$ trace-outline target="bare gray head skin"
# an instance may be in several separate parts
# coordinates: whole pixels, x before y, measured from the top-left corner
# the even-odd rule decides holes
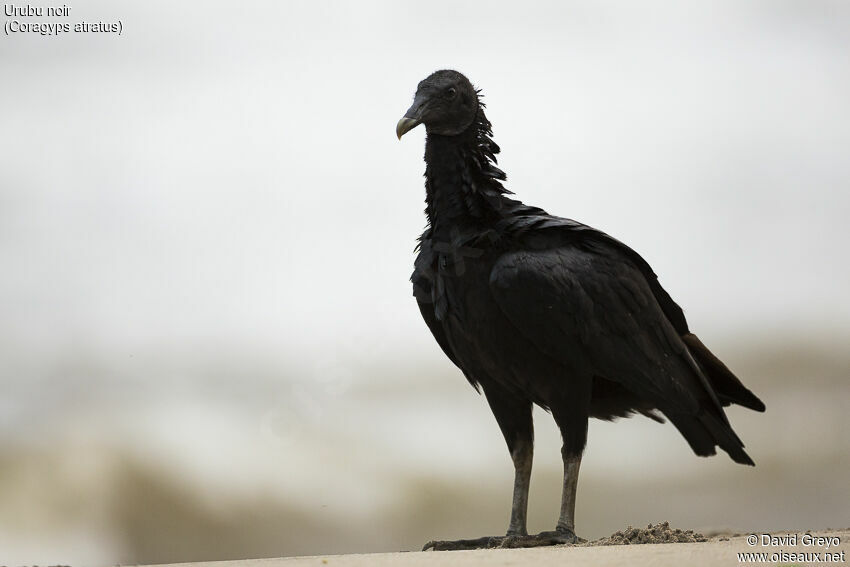
[[[413,103],[402,119],[398,122],[396,132],[399,139],[408,131],[420,124],[424,124],[428,133],[449,136],[458,135],[467,129],[475,119],[479,104],[476,90],[468,79],[462,74],[453,70],[441,70],[435,72],[419,83]]]

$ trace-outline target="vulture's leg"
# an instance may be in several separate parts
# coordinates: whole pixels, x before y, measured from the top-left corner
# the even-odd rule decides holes
[[[511,519],[507,535],[467,540],[429,542],[423,549],[445,550],[530,547],[577,543],[583,541],[575,535],[574,513],[577,482],[581,457],[586,443],[591,386],[591,381],[574,381],[569,398],[551,409],[563,439],[562,455],[564,464],[564,478],[560,519],[555,530],[527,536],[526,517],[533,448],[533,425],[531,417],[531,402],[517,399],[501,388],[492,386],[484,388],[488,401],[504,435],[515,466],[515,481]]]
[[[430,541],[423,549],[446,550],[471,549],[516,546],[523,546],[520,541],[528,539],[527,530],[527,509],[533,454],[533,436],[532,403],[527,400],[517,399],[497,385],[484,386],[485,395],[504,436],[515,468],[515,477],[510,522],[506,536],[483,537],[478,539],[450,541]]]
[[[587,437],[589,395],[584,399],[587,403],[582,403],[583,397],[576,394],[564,408],[553,408],[553,415],[561,431],[563,441],[562,456],[564,469],[562,495],[560,515],[555,531],[539,533],[537,537],[550,537],[557,539],[559,543],[576,543],[582,540],[575,535],[575,509],[577,485],[581,460]]]
[[[527,508],[533,457],[534,436],[533,432],[532,403],[527,400],[518,400],[499,387],[485,388],[485,395],[506,441],[515,469],[515,477],[510,521],[506,536],[527,536]]]
[[[580,540],[575,533],[575,508],[577,484],[581,459],[581,454],[577,455],[563,454],[564,472],[562,497],[560,515],[555,532],[547,532],[545,533],[559,536],[564,540],[563,543],[575,543]]]
[[[515,476],[510,523],[507,532],[506,536],[527,536],[527,519],[528,497],[533,457],[533,440],[522,439],[517,441],[511,451],[511,455],[515,469]]]
[[[560,517],[555,531],[542,532],[528,537],[528,535],[512,537],[510,533],[500,541],[498,547],[531,547],[578,543],[585,541],[575,535],[574,521],[575,501],[578,475],[581,458],[581,454],[575,455],[568,451],[562,451],[564,466],[563,488]]]

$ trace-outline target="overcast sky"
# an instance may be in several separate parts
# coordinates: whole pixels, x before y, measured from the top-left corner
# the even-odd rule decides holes
[[[698,329],[726,337],[820,326],[850,332],[850,302],[843,300],[850,281],[847,257],[850,168],[850,5],[843,2],[601,2],[384,3],[255,2],[78,2],[64,21],[122,21],[123,34],[14,35],[0,39],[2,133],[0,144],[0,335],[11,349],[82,348],[101,352],[167,345],[188,349],[208,343],[310,356],[319,349],[428,352],[439,356],[410,296],[413,241],[423,227],[423,129],[396,141],[393,127],[410,103],[417,82],[437,68],[457,68],[483,89],[510,189],[525,201],[596,226],[630,244],[650,262]]]

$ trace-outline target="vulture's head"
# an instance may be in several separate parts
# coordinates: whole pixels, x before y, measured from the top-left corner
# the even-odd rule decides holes
[[[419,124],[424,124],[428,133],[450,136],[459,134],[468,128],[475,119],[479,104],[477,91],[466,77],[457,71],[449,70],[441,70],[434,73],[419,83],[412,105],[398,123],[396,130],[398,138]]]

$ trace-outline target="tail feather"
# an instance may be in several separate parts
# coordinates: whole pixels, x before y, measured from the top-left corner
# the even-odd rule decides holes
[[[744,444],[727,423],[723,423],[715,416],[707,412],[703,412],[698,416],[701,422],[708,430],[714,438],[720,448],[727,452],[736,463],[754,466],[755,464],[744,450]]]
[[[682,339],[695,359],[703,370],[723,406],[727,406],[733,403],[760,412],[765,412],[765,404],[739,380],[730,369],[705,346],[696,335],[687,332]]]
[[[695,453],[700,456],[708,456],[716,454],[716,445],[724,450],[737,463],[754,466],[754,463],[744,450],[744,446],[742,442],[729,425],[717,416],[713,415],[710,411],[702,410],[698,415],[692,415],[677,413],[665,413],[685,438]]]
[[[699,456],[711,456],[716,454],[715,441],[706,428],[702,426],[698,419],[690,415],[665,412],[665,414],[684,437],[694,452]]]

